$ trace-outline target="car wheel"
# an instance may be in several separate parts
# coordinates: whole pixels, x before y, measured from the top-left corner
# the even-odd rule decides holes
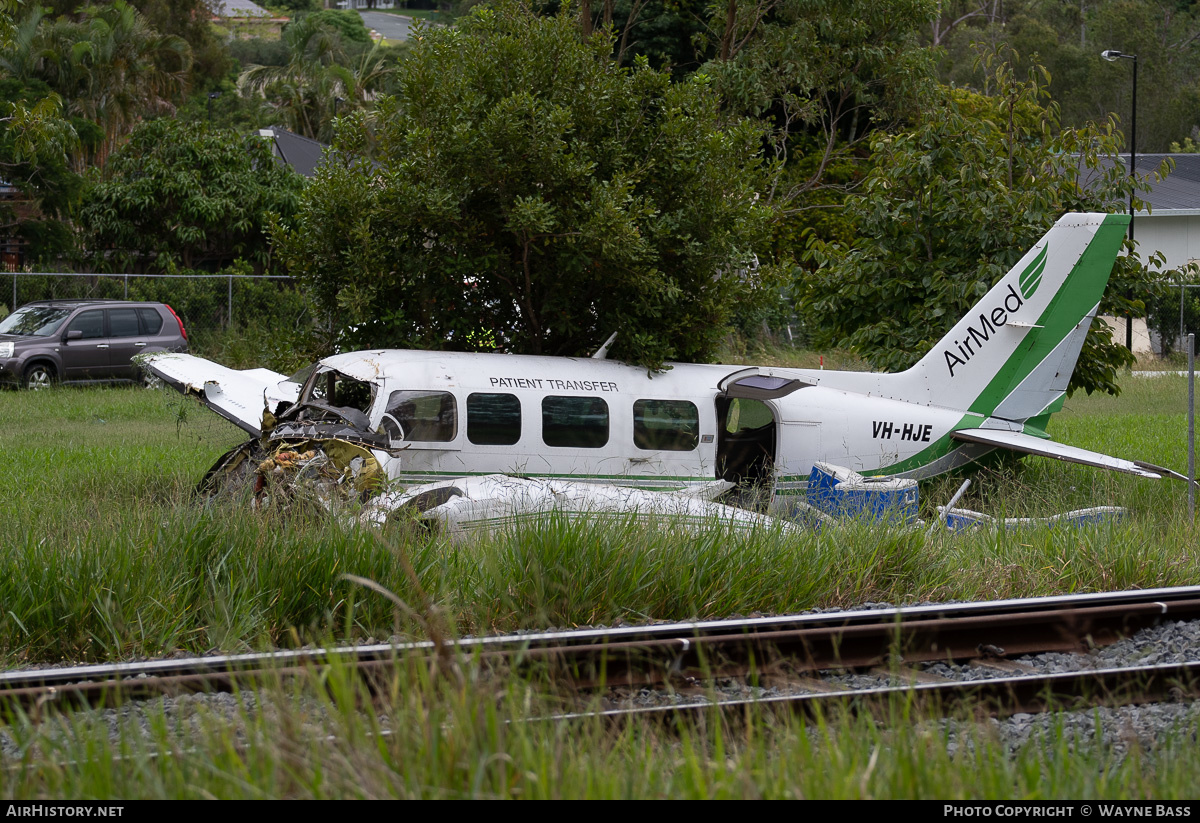
[[[23,385],[30,390],[39,390],[49,388],[53,385],[55,375],[52,367],[45,364],[34,364],[25,371]]]

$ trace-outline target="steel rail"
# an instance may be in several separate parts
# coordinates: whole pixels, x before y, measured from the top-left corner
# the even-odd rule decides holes
[[[438,647],[429,641],[80,666],[0,673],[0,705],[36,706],[48,702],[90,702],[118,693],[126,697],[205,689],[228,689],[258,678],[292,676],[340,660],[367,673],[380,673],[400,664],[440,656],[517,666],[540,664],[553,666],[577,686],[659,683],[673,679],[758,672],[770,661],[785,657],[793,670],[873,667],[900,660],[907,662],[961,660],[986,655],[1004,657],[1035,652],[1080,650],[1107,644],[1162,619],[1200,619],[1200,587],[1180,588],[817,614],[577,630],[461,639]]]
[[[622,708],[530,718],[525,722],[602,720],[612,722],[647,721],[671,721],[683,718],[699,719],[717,714],[733,716],[765,711],[790,711],[810,718],[838,711],[884,715],[897,706],[922,708],[943,716],[957,709],[970,709],[973,715],[1003,717],[1018,713],[1036,713],[1106,706],[1133,705],[1200,697],[1200,660],[1180,663],[1084,670],[1074,672],[928,684],[921,684],[731,700],[708,701],[659,706]]]
[[[963,617],[996,618],[1017,613],[1034,611],[1048,613],[1088,607],[1126,607],[1150,605],[1166,618],[1186,619],[1187,602],[1200,599],[1200,586],[950,604],[941,604],[738,619],[684,622],[503,635],[458,639],[446,645],[460,653],[519,651],[644,642],[663,640],[670,642],[723,635],[756,634],[863,626],[898,626]],[[323,661],[332,657],[353,657],[362,661],[383,660],[408,653],[438,650],[432,640],[393,644],[378,644],[223,655],[0,672],[0,689],[32,685],[53,685],[81,680],[165,676],[207,672],[234,672],[270,666],[288,666]]]

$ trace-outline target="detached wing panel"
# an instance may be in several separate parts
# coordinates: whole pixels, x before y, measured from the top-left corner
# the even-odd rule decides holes
[[[267,369],[236,370],[187,354],[164,353],[147,357],[144,362],[149,371],[183,394],[195,396],[206,406],[255,437],[261,437],[261,424],[264,408],[274,410],[279,402],[295,403],[301,386],[287,381],[286,376]]]
[[[952,432],[951,439],[988,445],[1013,451],[1047,457],[1064,461],[1127,473],[1151,479],[1160,479],[1165,475],[1186,480],[1184,476],[1171,470],[1138,461],[1130,461],[1046,440],[1018,432],[987,429],[965,429]]]

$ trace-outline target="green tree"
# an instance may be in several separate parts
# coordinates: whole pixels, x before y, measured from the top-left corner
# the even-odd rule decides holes
[[[1186,352],[1186,334],[1195,334],[1200,340],[1200,268],[1200,264],[1191,262],[1172,274],[1171,283],[1164,284],[1147,302],[1146,316],[1148,327],[1159,335],[1162,353],[1165,357],[1175,351]]]
[[[95,265],[112,270],[138,272],[178,268],[220,268],[241,257],[254,263],[260,270],[269,263],[270,253],[266,231],[269,215],[291,216],[297,206],[304,179],[274,159],[271,144],[260,138],[173,119],[161,119],[141,124],[109,162],[104,180],[87,191],[78,217]]]
[[[342,37],[318,12],[285,27],[282,38],[287,47],[289,58],[285,65],[250,65],[238,78],[238,89],[244,95],[262,94],[283,118],[288,128],[297,133],[317,140],[328,141],[332,138],[334,117],[368,106],[393,72],[386,49],[374,47],[362,52],[353,65],[347,65],[348,57]]]
[[[82,178],[70,169],[67,153],[78,144],[78,136],[72,124],[62,117],[60,99],[36,81],[24,84],[11,80],[0,80],[0,112],[0,180],[17,189],[20,197],[0,199],[0,236],[17,237],[23,241],[26,262],[45,259],[70,249],[73,238],[65,220],[77,203],[83,187]]]
[[[110,5],[84,8],[81,22],[62,17],[39,28],[39,75],[61,96],[69,113],[91,121],[101,128],[103,139],[90,157],[77,159],[77,170],[81,171],[86,161],[100,166],[141,118],[171,113],[185,93],[192,52],[181,37],[159,34],[126,0],[116,0]]]
[[[933,15],[933,4],[927,0],[764,0],[752,3],[728,0],[713,6],[708,47],[716,53],[704,67],[732,111],[770,122],[771,147],[782,167],[788,165],[793,149],[802,148],[805,154],[817,153],[818,162],[806,164],[810,175],[781,175],[768,194],[786,207],[806,192],[825,184],[825,170],[875,131],[907,118],[927,99],[933,77],[933,62],[918,40],[922,25]]]
[[[187,86],[194,88],[220,81],[230,69],[230,59],[227,46],[223,41],[218,28],[212,25],[212,0],[128,0],[149,27],[162,35],[179,37],[187,43],[192,57]],[[49,18],[65,17],[74,22],[86,21],[89,8],[100,4],[90,0],[43,0],[41,5],[47,9]]]
[[[37,32],[43,14],[39,9],[25,7],[22,3],[7,1],[0,5],[0,179],[20,192],[18,197],[0,200],[0,235],[24,240],[26,260],[48,257],[67,250],[72,239],[67,225],[61,220],[75,205],[83,182],[68,166],[68,153],[80,143],[76,126],[63,116],[61,98],[34,75],[40,57]],[[79,129],[87,133],[88,122],[78,122]]]
[[[1051,72],[1050,95],[1059,103],[1061,124],[1080,127],[1114,113],[1126,128],[1130,124],[1132,100],[1132,67],[1126,59],[1110,65],[1099,54],[1108,48],[1138,56],[1138,152],[1164,152],[1172,141],[1200,126],[1200,7],[1196,3],[1167,0],[1024,0],[999,4],[960,0],[955,10],[965,13],[984,5],[983,13],[973,15],[939,41],[945,50],[940,72],[945,81],[983,87],[987,79],[974,64],[975,42],[995,48],[1004,43],[1026,58],[1015,63],[1020,72],[1039,64]]]
[[[369,31],[363,22],[361,15],[352,10],[324,9],[305,16],[304,19],[311,19],[311,24],[323,26],[336,31],[344,43],[355,43],[366,44],[370,43]]]
[[[855,155],[855,145],[867,140],[873,131],[903,121],[922,106],[932,88],[934,64],[930,50],[919,43],[926,24],[934,18],[938,3],[928,0],[723,0],[714,3],[696,0],[592,0],[579,10],[582,29],[612,23],[618,33],[617,59],[626,64],[643,55],[654,65],[671,68],[678,76],[698,70],[710,78],[731,114],[756,118],[769,126],[769,144],[781,172],[765,194],[786,208],[809,208],[809,193],[831,183],[825,172]],[[793,165],[797,152],[807,160]]]
[[[375,114],[345,118],[338,131],[334,156],[306,191],[296,223],[277,234],[279,255],[353,345],[472,349],[481,337],[492,339],[505,351],[561,355],[586,355],[616,331],[615,356],[654,367],[669,359],[704,360],[714,352],[732,308],[772,292],[770,266],[757,267],[753,252],[768,234],[771,211],[761,204],[760,126],[750,121],[723,121],[719,99],[702,76],[678,83],[643,63],[629,71],[612,60],[612,34],[606,30],[582,39],[572,10],[544,18],[511,1],[477,8],[456,27],[423,31],[399,70],[399,95],[381,101]]]
[[[581,1],[580,16],[582,25],[587,31],[588,20],[593,29],[612,25],[614,29],[614,56],[623,65],[632,65],[637,56],[645,57],[653,67],[669,69],[677,78],[694,71],[713,55],[705,53],[708,13],[706,0],[592,0],[591,5]]]
[[[1046,77],[1035,70],[1024,83],[1013,76],[1007,64],[991,66],[991,95],[944,88],[941,102],[910,131],[877,135],[872,145],[874,164],[862,193],[848,199],[847,208],[857,224],[858,238],[853,244],[813,241],[808,254],[819,267],[801,278],[799,288],[803,316],[816,345],[853,348],[879,369],[898,370],[912,365],[1018,260],[1065,211],[1124,211],[1131,185],[1120,164],[1100,162],[1116,155],[1121,141],[1113,126],[1057,130],[1057,107],[1044,104]],[[1098,323],[1089,334],[1070,387],[1117,392],[1116,371],[1133,359]],[[1145,306],[1126,295],[1153,295],[1155,288],[1149,272],[1131,254],[1118,258],[1100,313],[1141,316]]]
[[[227,45],[222,39],[219,28],[212,25],[211,3],[207,0],[132,0],[132,4],[138,9],[148,26],[162,35],[179,37],[187,43],[191,55],[188,83],[189,88],[197,88],[220,82],[231,69],[231,61]]]
[[[320,0],[276,0],[270,4],[277,8],[285,10],[294,14],[313,12],[318,10],[322,7]]]

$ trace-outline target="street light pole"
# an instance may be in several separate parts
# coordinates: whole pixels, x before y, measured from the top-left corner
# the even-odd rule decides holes
[[[1126,54],[1115,50],[1107,50],[1101,53],[1101,57],[1108,62],[1115,62],[1119,59],[1129,59],[1133,61],[1131,126],[1130,137],[1130,168],[1129,172],[1132,184],[1136,179],[1136,123],[1137,101],[1137,78],[1138,60],[1137,55]],[[1130,218],[1128,234],[1130,240],[1134,241],[1134,221],[1135,217],[1134,206],[1135,189],[1131,184],[1129,207]],[[1130,315],[1126,320],[1126,348],[1132,352],[1132,327],[1133,319]]]

